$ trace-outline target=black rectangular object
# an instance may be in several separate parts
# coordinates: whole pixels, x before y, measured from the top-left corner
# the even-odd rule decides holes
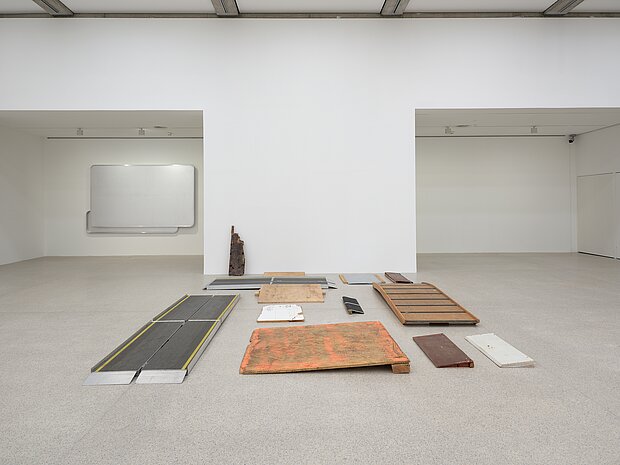
[[[143,367],[148,360],[169,340],[182,325],[182,323],[170,322],[164,322],[160,323],[150,322],[142,327],[109,354],[90,370],[94,372],[123,371],[136,371]]]
[[[219,320],[230,307],[233,302],[237,297],[236,295],[214,295],[189,318],[189,321],[198,321]]]
[[[349,314],[364,314],[364,312],[362,308],[357,299],[351,297],[343,296],[342,298],[345,306]]]
[[[144,369],[147,370],[188,370],[193,366],[193,362],[200,356],[201,351],[208,342],[209,336],[212,336],[220,323],[219,321],[189,321],[184,324],[154,356],[148,361]]]
[[[188,296],[186,295],[170,306],[165,310],[155,317],[154,316],[153,321],[187,321],[204,305],[213,297],[209,295],[192,295]]]

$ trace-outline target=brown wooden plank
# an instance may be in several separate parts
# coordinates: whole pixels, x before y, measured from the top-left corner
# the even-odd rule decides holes
[[[404,315],[405,319],[409,323],[415,321],[428,321],[433,322],[454,320],[455,321],[472,321],[476,320],[472,316],[465,312],[460,312],[456,313],[408,313]]]
[[[413,282],[411,281],[400,273],[394,272],[385,272],[384,275],[391,281],[395,283],[406,283],[408,284]]]
[[[432,362],[437,368],[452,367],[474,367],[474,362],[443,333],[435,334],[412,337],[414,341]]]
[[[265,285],[261,286],[258,296],[258,303],[264,304],[271,303],[320,303],[324,302],[324,296],[320,284],[273,284],[271,285]]]
[[[402,289],[406,288],[411,289],[436,289],[433,285],[426,283],[401,284],[393,283],[386,283],[384,286],[385,289]]]
[[[446,300],[446,296],[440,293],[434,294],[421,294],[417,293],[415,294],[399,294],[393,295],[389,294],[391,299],[395,301],[395,302],[405,300]]]
[[[448,306],[430,306],[397,306],[398,310],[403,314],[414,313],[457,313],[463,311],[460,307],[456,305]]]
[[[399,295],[409,295],[413,296],[420,295],[439,295],[443,296],[443,293],[442,293],[436,289],[432,288],[427,288],[429,289],[411,289],[404,293],[400,294],[391,294],[388,289],[386,292],[390,295],[395,296],[396,296],[397,299]]]
[[[414,295],[417,293],[412,291],[414,290],[404,289],[385,289],[387,290],[383,290],[389,295]],[[408,285],[404,285],[402,286],[406,286]]]
[[[240,367],[241,374],[277,373],[307,371],[370,366],[390,365],[394,373],[408,373],[410,361],[379,321],[366,322],[269,328],[262,328],[254,330]]]
[[[400,308],[400,307],[413,306],[457,306],[457,304],[450,300],[444,298],[443,300],[435,299],[428,299],[398,300],[394,300],[395,305]]]

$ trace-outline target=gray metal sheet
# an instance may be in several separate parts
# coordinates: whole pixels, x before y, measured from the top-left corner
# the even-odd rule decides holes
[[[136,371],[117,371],[115,372],[92,372],[82,384],[86,386],[91,385],[126,385],[131,383],[136,374]]]
[[[187,370],[142,370],[136,380],[136,384],[181,384],[187,374]]]
[[[248,278],[216,278],[203,289],[209,290],[259,290],[262,285],[269,284],[319,284],[323,289],[336,288],[335,284],[329,281],[324,277],[265,277],[263,278],[252,277]]]

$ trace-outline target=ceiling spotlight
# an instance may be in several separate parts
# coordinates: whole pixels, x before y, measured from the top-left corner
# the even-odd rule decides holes
[[[450,135],[454,134],[454,133],[453,129],[449,126],[446,126],[444,132],[446,135]]]
[[[76,134],[78,135],[76,136],[83,136],[84,134],[83,128],[77,128]]]
[[[145,129],[143,128],[139,128],[138,133],[139,136],[145,136]]]
[[[538,133],[538,129],[537,126],[532,126],[530,131],[532,135],[533,134],[537,134]]]

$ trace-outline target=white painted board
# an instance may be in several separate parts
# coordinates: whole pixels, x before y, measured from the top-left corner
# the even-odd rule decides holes
[[[304,321],[303,311],[301,306],[293,304],[284,304],[282,305],[272,305],[264,306],[261,313],[257,319],[257,322],[281,322]]]
[[[90,203],[91,212],[89,216],[90,226],[97,228],[159,228],[192,227],[194,223],[195,204],[194,166],[188,165],[92,165],[90,171],[91,182]]]
[[[534,360],[527,356],[505,341],[492,333],[478,335],[466,336],[466,340],[479,350],[496,364],[500,367],[525,367],[534,366]]]
[[[614,193],[614,174],[609,174],[581,176],[577,178],[577,217],[578,229],[577,233],[578,245],[578,251],[593,254],[611,257],[615,256]]]

